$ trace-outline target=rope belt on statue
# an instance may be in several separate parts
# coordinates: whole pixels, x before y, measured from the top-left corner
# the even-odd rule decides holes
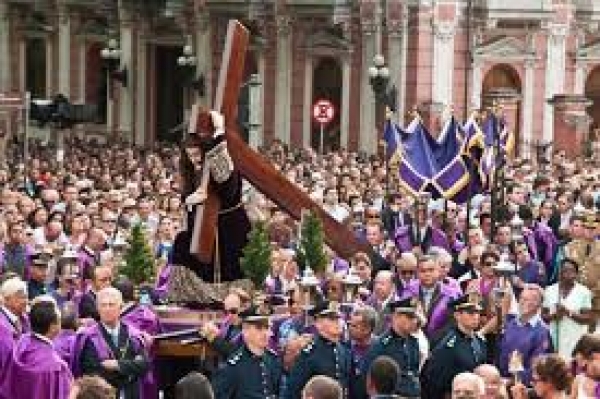
[[[232,212],[242,207],[242,202],[240,201],[239,203],[229,208],[222,210],[217,213],[220,215],[224,215]]]

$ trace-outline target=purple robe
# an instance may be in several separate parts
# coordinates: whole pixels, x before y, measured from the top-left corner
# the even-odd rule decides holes
[[[59,355],[67,364],[73,371],[74,347],[77,333],[75,331],[63,329],[54,339],[54,347],[56,351]]]
[[[12,356],[12,360],[7,373],[7,378],[2,390],[8,398],[31,399],[68,399],[73,377],[66,362],[60,357],[51,344],[32,334],[24,334],[15,345]]]
[[[152,335],[156,335],[161,332],[161,328],[158,316],[147,306],[138,304],[134,304],[123,309],[121,316],[121,321],[126,324],[142,332]],[[158,383],[157,372],[155,369],[154,354],[149,350],[150,368],[141,386],[141,391],[144,399],[158,398]]]
[[[81,361],[80,356],[87,341],[90,340],[94,346],[99,360],[102,361],[114,358],[112,353],[100,330],[101,328],[99,323],[95,323],[77,335],[74,347],[73,374],[77,377],[82,376],[81,365]],[[154,399],[158,398],[158,392],[152,390],[157,386],[157,382],[153,373],[148,372],[139,382],[139,387],[140,399]],[[144,346],[144,342],[141,337],[140,332],[135,328],[123,322],[122,324],[126,327],[131,343],[136,351],[140,351]]]
[[[121,321],[133,327],[139,331],[145,332],[150,335],[157,335],[161,330],[160,323],[157,315],[148,306],[137,304],[132,305],[124,308],[121,314]]]
[[[550,333],[548,326],[539,318],[532,326],[530,323],[522,324],[515,315],[508,315],[506,319],[504,332],[499,350],[500,350],[498,364],[500,372],[503,377],[510,377],[509,368],[509,362],[512,354],[516,349],[522,356],[524,371],[520,376],[523,383],[527,384],[531,383],[532,360],[542,354],[552,352],[552,347]]]
[[[162,269],[158,277],[157,281],[155,285],[155,289],[154,291],[158,298],[162,299],[166,299],[168,292],[169,285],[169,281],[172,269],[172,263],[167,263]]]
[[[532,259],[542,262],[546,266],[547,271],[551,270],[556,252],[558,247],[558,241],[553,232],[549,227],[539,223],[534,223],[531,228],[523,228],[523,236],[529,250]]]
[[[84,284],[83,282],[92,278],[92,270],[96,267],[98,263],[95,254],[85,246],[78,251],[77,256],[77,265],[79,270],[79,274],[82,279],[82,284]],[[82,290],[84,290],[85,286],[82,286]]]
[[[450,247],[447,239],[444,233],[440,230],[431,226],[427,226],[424,236],[421,239],[420,245],[423,252],[426,253],[430,248],[434,246],[443,248],[450,252]],[[401,252],[411,252],[417,244],[418,240],[414,233],[414,228],[407,226],[397,228],[394,238],[397,249]]]
[[[8,367],[12,360],[12,351],[15,344],[19,337],[20,333],[10,321],[2,309],[0,309],[0,388],[5,383],[7,377]],[[0,399],[8,399],[8,397],[3,396],[3,390],[0,389]]]
[[[435,286],[432,296],[430,300],[429,308],[425,307],[422,288],[419,281],[415,280],[413,284],[407,288],[405,298],[410,297],[414,297],[418,298],[422,308],[425,312],[426,324],[423,329],[427,337],[431,338],[445,327],[448,321],[449,315],[449,303],[461,294],[460,290],[454,289],[446,285],[439,283]]]

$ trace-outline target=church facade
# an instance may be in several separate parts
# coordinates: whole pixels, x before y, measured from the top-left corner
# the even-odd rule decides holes
[[[325,128],[325,145],[329,148],[342,147],[376,153],[385,111],[376,103],[368,72],[375,55],[384,55],[391,81],[396,87],[397,119],[407,124],[410,111],[417,107],[422,114],[433,115],[444,105],[451,105],[458,119],[465,120],[473,109],[482,107],[498,88],[510,94],[504,102],[506,116],[518,137],[521,153],[529,153],[535,144],[569,139],[556,137],[557,116],[565,114],[552,98],[573,99],[588,112],[591,128],[600,127],[600,2],[593,0],[530,0],[517,2],[498,0],[87,0],[0,0],[0,92],[31,92],[34,97],[48,98],[61,92],[75,103],[95,103],[102,117],[77,129],[90,133],[124,137],[139,145],[152,145],[159,140],[172,140],[193,102],[198,101],[209,107],[213,97],[228,18],[237,18],[246,24],[252,32],[251,50],[247,58],[245,76],[257,75],[260,86],[256,89],[251,140],[260,145],[279,139],[293,147],[318,146],[320,127],[312,121],[312,106],[317,99],[327,99],[335,105],[335,118]],[[103,54],[111,38],[117,50],[116,68],[119,79],[110,78]],[[177,62],[187,44],[194,65],[181,66]]]

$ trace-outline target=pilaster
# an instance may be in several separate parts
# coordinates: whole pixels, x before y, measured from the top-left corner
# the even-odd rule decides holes
[[[205,90],[203,97],[197,94],[196,99],[202,106],[207,107],[213,106],[210,103],[210,95],[213,91],[212,63],[211,33],[210,24],[210,17],[208,11],[204,11],[197,13],[195,17],[196,33],[195,41],[196,67],[196,76],[204,76]]]
[[[68,97],[71,97],[71,86],[70,82],[71,74],[71,20],[69,13],[68,7],[64,2],[60,2],[58,12],[59,12],[58,23],[58,92]]]
[[[374,94],[371,87],[366,69],[373,63],[373,59],[376,54],[376,37],[377,27],[374,20],[361,20],[362,36],[362,65],[365,70],[361,75],[361,93],[360,97],[361,107],[361,113],[359,139],[359,149],[371,154],[377,153],[377,139],[374,133],[376,129],[375,108],[375,103]]]
[[[289,15],[279,15],[276,17],[277,27],[277,60],[276,85],[275,126],[276,137],[289,145],[291,136],[290,127],[291,97],[291,66],[292,59],[291,55],[292,47],[292,42],[291,38],[292,32],[292,22]]]
[[[454,20],[442,20],[438,21],[434,21],[432,27],[433,35],[433,39],[432,92],[431,96],[434,102],[450,105],[453,101],[454,48],[454,41],[456,26]]]
[[[120,135],[127,140],[133,141],[132,121],[133,119],[133,93],[134,81],[137,77],[132,64],[133,58],[133,40],[134,40],[132,15],[122,5],[119,10],[120,14],[120,28],[120,47],[121,53],[120,64],[120,68],[127,68],[128,74],[128,83],[126,87],[120,83],[119,88],[119,121],[118,130]]]
[[[302,143],[304,148],[310,148],[311,142],[312,116],[313,79],[314,75],[313,73],[314,63],[312,54],[307,54],[305,59],[304,78],[303,119],[303,126]]]
[[[10,21],[8,17],[8,4],[4,1],[0,1],[0,92],[9,91],[11,78],[10,57],[10,43],[9,39],[10,33]]]
[[[525,71],[523,97],[523,109],[522,136],[520,153],[526,157],[530,156],[531,143],[533,142],[533,119],[534,99],[535,77],[535,60],[526,60],[524,65]]]
[[[551,98],[556,94],[564,93],[565,67],[566,63],[565,40],[568,30],[568,26],[563,24],[553,24],[549,26],[547,40],[547,46],[545,86],[545,98]],[[544,106],[543,141],[548,142],[553,140],[554,110],[551,104],[547,103]]]

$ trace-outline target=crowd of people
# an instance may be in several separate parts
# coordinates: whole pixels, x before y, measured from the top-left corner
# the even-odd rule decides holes
[[[568,159],[560,152],[543,162],[517,157],[506,164],[500,193],[493,201],[488,193],[475,193],[465,205],[413,195],[401,189],[383,158],[341,150],[321,156],[311,149],[291,150],[277,141],[261,151],[280,172],[368,245],[369,250],[345,260],[329,249],[327,271],[319,275],[319,299],[307,309],[301,283],[306,267],[297,263],[298,223],[246,182],[242,191],[244,208],[251,222],[265,221],[272,246],[270,272],[261,288],[260,304],[248,290],[233,289],[222,299],[222,319],[197,326],[215,356],[180,367],[155,355],[156,337],[165,331],[155,309],[169,302],[169,277],[176,235],[186,227],[179,147],[167,145],[151,150],[132,149],[125,145],[92,143],[68,139],[64,159],[57,162],[55,148],[37,143],[30,146],[30,157],[23,161],[18,146],[9,148],[9,163],[0,169],[0,399],[31,398],[287,398],[525,398],[600,397],[600,336],[595,335],[600,311],[600,228],[597,212],[600,202],[600,165],[596,159]],[[132,226],[142,224],[157,262],[146,296],[119,272],[122,247]],[[345,285],[350,276],[360,280],[360,289],[349,304]]]

